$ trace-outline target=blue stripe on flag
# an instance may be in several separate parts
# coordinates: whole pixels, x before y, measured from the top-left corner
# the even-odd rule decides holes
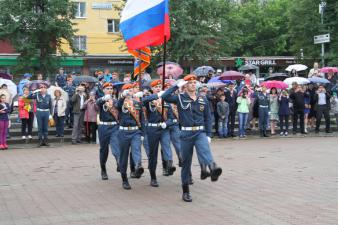
[[[120,29],[126,41],[147,31],[164,23],[165,19],[165,12],[169,11],[166,8],[167,4],[165,0],[163,2],[137,15],[127,20],[120,23]]]

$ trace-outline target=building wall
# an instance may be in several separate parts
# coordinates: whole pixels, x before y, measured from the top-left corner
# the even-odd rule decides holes
[[[105,0],[73,0],[73,2],[86,2],[86,14],[85,18],[77,18],[72,22],[76,23],[75,28],[79,30],[76,33],[76,35],[82,35],[87,37],[87,48],[86,53],[89,55],[105,55],[126,54],[124,44],[124,42],[119,34],[113,33],[108,33],[108,26],[107,19],[119,19],[119,13],[115,7],[121,4],[120,0],[113,1]],[[93,3],[112,3],[113,6],[112,9],[93,9],[92,7]],[[65,44],[62,48],[68,53],[72,53],[69,49],[69,45]]]

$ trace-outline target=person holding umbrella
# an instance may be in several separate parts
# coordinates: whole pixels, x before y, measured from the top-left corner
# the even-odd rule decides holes
[[[227,128],[228,126],[228,137],[234,137],[236,136],[234,132],[235,123],[235,119],[237,110],[237,101],[236,103],[237,97],[237,91],[235,90],[235,86],[233,82],[231,82],[228,87],[228,89],[225,93],[227,103],[228,101],[229,106],[229,110],[228,123]]]
[[[36,114],[38,126],[38,132],[39,140],[38,147],[45,146],[49,146],[48,139],[48,122],[51,117],[50,111],[51,113],[52,109],[52,100],[51,96],[47,93],[47,84],[43,82],[39,84],[40,89],[37,89],[27,96],[28,99],[35,99],[36,101],[37,112]]]

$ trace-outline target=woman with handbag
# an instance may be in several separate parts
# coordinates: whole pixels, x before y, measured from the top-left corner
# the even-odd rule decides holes
[[[60,89],[56,89],[54,92],[54,98],[52,102],[52,113],[55,124],[56,130],[56,137],[63,137],[64,135],[64,129],[65,113],[67,105],[67,103],[63,96],[62,97],[62,93]]]

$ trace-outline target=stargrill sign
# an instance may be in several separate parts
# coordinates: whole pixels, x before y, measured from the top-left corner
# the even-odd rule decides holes
[[[98,9],[107,10],[111,10],[113,8],[112,3],[106,2],[108,3],[101,3],[93,2],[92,5],[92,9]]]
[[[277,65],[276,61],[274,60],[247,60],[246,59],[245,64],[248,64],[260,66],[269,65],[269,66],[272,65]]]
[[[111,64],[133,64],[133,61],[121,60],[108,60],[108,62],[106,63]]]

